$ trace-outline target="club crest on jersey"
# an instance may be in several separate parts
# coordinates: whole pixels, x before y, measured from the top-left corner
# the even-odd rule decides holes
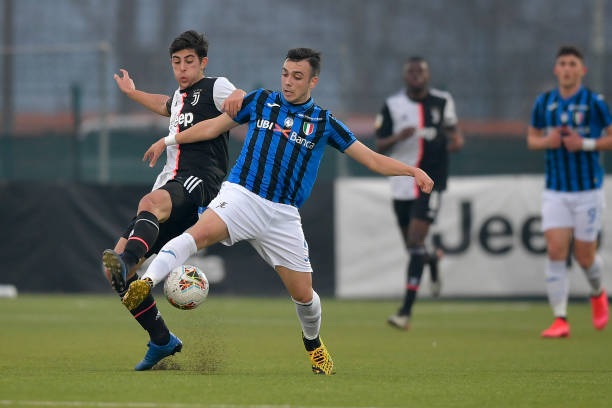
[[[193,96],[193,100],[191,103],[192,106],[195,106],[198,102],[200,97],[201,89],[198,89],[194,91]]]
[[[566,125],[568,123],[569,117],[569,116],[567,112],[562,112],[560,116],[560,120],[562,125]]]
[[[441,116],[440,112],[438,108],[432,108],[430,111],[432,123],[435,124],[436,124],[440,123],[441,117]]]
[[[284,124],[283,124],[285,128],[291,128],[293,125],[294,121],[292,117],[288,117],[284,120]]]
[[[314,130],[314,124],[308,122],[304,122],[302,128],[302,132],[307,136],[312,134]]]
[[[585,115],[584,116],[584,112],[580,111],[575,111],[573,114],[573,118],[574,124],[575,126],[579,126],[583,123]]]

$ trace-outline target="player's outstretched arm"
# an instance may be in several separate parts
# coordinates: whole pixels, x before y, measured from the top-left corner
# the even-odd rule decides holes
[[[184,144],[213,139],[217,137],[221,134],[239,125],[237,122],[233,121],[231,117],[225,113],[214,118],[203,121],[196,124],[191,127],[176,134],[160,138],[157,142],[153,143],[145,153],[143,157],[143,161],[148,161],[150,167],[153,167],[167,146],[178,144]]]
[[[430,193],[433,188],[434,182],[424,171],[416,167],[410,166],[392,158],[375,152],[357,140],[350,147],[345,150],[346,154],[372,171],[385,176],[411,176],[415,178],[415,182],[424,193]]]
[[[236,89],[225,99],[222,105],[222,111],[226,113],[231,117],[235,117],[240,110],[241,109],[243,100],[246,94],[244,90],[240,89]]]
[[[118,88],[131,99],[148,109],[163,116],[169,117],[170,113],[167,108],[166,104],[170,97],[166,95],[147,93],[136,89],[134,82],[129,75],[128,71],[124,69],[120,69],[120,74],[114,74],[113,78],[117,84]]]

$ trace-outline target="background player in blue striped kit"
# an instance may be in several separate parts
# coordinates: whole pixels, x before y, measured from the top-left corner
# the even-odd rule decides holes
[[[199,124],[186,131],[159,140],[144,154],[153,165],[167,144],[184,143],[207,139],[241,124],[248,124],[248,131],[240,154],[219,194],[212,202],[196,224],[185,233],[166,244],[140,280],[131,283],[123,302],[129,309],[135,308],[150,292],[150,288],[163,280],[173,268],[181,264],[197,250],[219,242],[229,245],[246,239],[277,272],[295,304],[302,331],[303,340],[314,373],[329,375],[335,373],[333,360],[319,336],[321,321],[321,302],[312,285],[312,268],[310,263],[308,245],[303,232],[298,209],[310,194],[326,145],[330,146],[348,155],[373,171],[385,175],[404,175],[414,177],[417,186],[425,192],[431,192],[434,183],[424,171],[377,153],[360,143],[346,126],[312,101],[311,92],[318,83],[320,68],[320,53],[308,48],[297,48],[288,51],[281,70],[281,92],[258,89],[244,97],[242,108],[233,119],[226,114]]]
[[[602,187],[604,174],[599,151],[612,149],[612,117],[603,97],[582,85],[582,80],[586,72],[582,54],[575,46],[562,46],[557,52],[554,71],[559,86],[538,96],[534,104],[527,140],[528,148],[534,150],[546,150],[546,186],[542,196],[542,226],[547,243],[546,286],[548,297],[555,319],[551,326],[540,333],[543,338],[569,337],[570,327],[567,321],[567,308],[569,288],[566,260],[570,250],[570,243],[573,237],[573,256],[583,270],[592,289],[591,300],[593,326],[600,331],[606,326],[608,319],[608,299],[602,284],[603,261],[597,253],[597,235],[601,229],[604,198]]]

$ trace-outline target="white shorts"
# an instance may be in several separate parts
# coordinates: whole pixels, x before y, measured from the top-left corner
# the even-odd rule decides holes
[[[290,205],[269,201],[253,193],[242,186],[227,181],[222,184],[220,192],[208,205],[208,209],[212,210],[226,223],[229,233],[229,238],[221,242],[225,245],[230,246],[240,241],[246,240],[252,245],[266,262],[273,267],[282,266],[298,272],[312,272],[309,256],[309,250],[302,228],[301,217],[297,208]]]
[[[576,192],[562,192],[550,190],[545,190],[542,195],[542,227],[544,231],[555,228],[572,228],[574,232],[574,238],[581,241],[591,242],[596,240],[599,232],[602,226],[602,217],[605,206],[605,201],[603,190],[597,189],[588,191]]]

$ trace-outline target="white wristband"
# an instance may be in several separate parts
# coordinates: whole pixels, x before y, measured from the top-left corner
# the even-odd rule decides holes
[[[582,144],[582,150],[585,151],[591,151],[595,150],[596,146],[596,140],[594,139],[590,139],[586,138],[588,139],[583,139]]]
[[[176,145],[177,144],[176,139],[176,135],[174,134],[167,136],[164,138],[164,142],[166,146]]]

